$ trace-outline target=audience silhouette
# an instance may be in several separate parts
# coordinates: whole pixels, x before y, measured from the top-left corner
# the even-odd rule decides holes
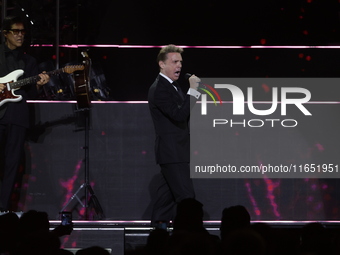
[[[175,218],[173,224],[173,229],[153,229],[149,234],[144,248],[126,251],[125,254],[156,255],[288,255],[335,255],[340,254],[340,234],[338,229],[334,228],[330,230],[320,223],[316,222],[309,223],[300,228],[292,229],[274,228],[264,223],[256,223],[252,224],[250,214],[244,206],[238,205],[225,208],[222,212],[220,228],[220,237],[212,234],[204,227],[203,221],[204,215],[203,204],[193,198],[183,200],[178,204]],[[60,248],[60,236],[71,234],[73,226],[59,226],[51,231],[47,213],[31,210],[19,216],[15,213],[10,212],[0,215],[0,255],[74,255],[71,251]],[[109,251],[99,246],[94,245],[78,250],[75,255],[110,255]]]
[[[60,249],[60,241],[59,237],[63,235],[70,234],[72,231],[73,226],[63,226],[61,225],[50,232],[50,225],[48,215],[47,213],[34,210],[30,210],[30,211],[23,213],[20,218],[16,213],[10,212],[0,215],[0,254],[13,255],[46,255],[44,254],[53,255],[59,255],[67,253],[62,249]]]
[[[251,224],[251,218],[249,213],[245,207],[241,205],[235,205],[237,206],[232,206],[224,209],[222,213],[222,218],[221,220],[220,233],[222,241],[226,236],[235,230],[246,228],[249,228]]]
[[[19,218],[16,213],[9,212],[11,213],[7,213],[0,216],[0,254],[14,254],[16,247],[16,237],[18,232],[18,228]]]
[[[102,247],[98,246],[92,246],[90,247],[78,250],[76,253],[76,255],[110,255],[110,254],[107,250]]]

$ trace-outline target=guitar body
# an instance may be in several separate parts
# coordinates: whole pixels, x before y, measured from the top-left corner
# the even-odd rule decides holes
[[[91,104],[89,92],[90,82],[90,76],[89,76],[91,65],[91,61],[87,54],[87,52],[82,52],[83,58],[84,56],[83,62],[84,66],[84,70],[77,72],[74,73],[74,88],[76,96],[77,104],[78,109],[85,109],[90,108],[90,102]]]
[[[19,88],[28,84],[36,84],[36,82],[40,80],[40,79],[39,75],[26,78],[18,80],[18,78],[24,74],[24,72],[21,68],[12,72],[5,76],[0,78],[0,83],[6,85],[6,88],[1,92],[0,93],[0,106],[1,106],[7,102],[17,102],[23,99],[21,95],[15,95],[14,91],[19,89]],[[52,71],[45,73],[50,76],[52,75],[56,75],[62,73],[68,73],[70,74],[76,71],[79,71],[84,70],[84,65],[72,65],[70,66],[66,66],[60,69]]]
[[[78,72],[74,73],[74,82],[76,97],[77,105],[78,109],[80,109],[89,108],[90,106],[89,89],[88,86],[88,77],[86,72],[84,71],[80,72]]]
[[[6,87],[1,93],[0,91],[0,106],[1,106],[7,102],[18,102],[22,100],[22,96],[20,95],[15,95],[14,91],[18,89],[11,89],[9,85],[10,83],[15,82],[17,81],[19,77],[23,75],[24,71],[20,69],[19,69],[10,73],[4,77],[1,77],[0,79],[0,83],[1,83],[7,86]]]

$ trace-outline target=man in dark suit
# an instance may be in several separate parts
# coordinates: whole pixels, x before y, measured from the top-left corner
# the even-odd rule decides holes
[[[23,154],[26,130],[29,126],[29,113],[26,98],[29,96],[33,97],[37,95],[38,89],[49,81],[49,76],[45,73],[39,74],[38,67],[35,59],[21,50],[24,40],[25,32],[24,23],[20,17],[9,16],[4,19],[2,33],[5,38],[5,43],[0,46],[0,78],[6,76],[15,70],[20,69],[24,70],[24,78],[39,75],[40,80],[15,91],[15,95],[22,95],[22,100],[18,102],[8,102],[0,106],[0,171],[2,178],[2,183],[0,193],[0,210],[10,210],[10,198]],[[6,92],[6,84],[0,84],[0,93]],[[5,81],[10,82],[11,80]]]
[[[156,159],[156,163],[160,165],[161,169],[161,178],[157,192],[151,220],[151,224],[156,227],[165,228],[173,218],[175,213],[176,204],[186,198],[194,198],[195,195],[190,173],[189,163],[190,159],[190,144],[189,121],[190,111],[195,104],[200,95],[197,90],[200,79],[193,74],[189,79],[190,88],[186,94],[183,93],[177,82],[181,72],[182,64],[182,55],[183,49],[172,45],[168,45],[160,50],[157,59],[160,70],[159,74],[149,90],[148,98],[149,106],[155,129],[156,135],[155,147]]]

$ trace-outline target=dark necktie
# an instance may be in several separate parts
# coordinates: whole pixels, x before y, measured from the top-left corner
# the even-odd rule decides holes
[[[177,91],[182,99],[184,99],[184,95],[179,85],[175,80],[172,84],[177,88]]]

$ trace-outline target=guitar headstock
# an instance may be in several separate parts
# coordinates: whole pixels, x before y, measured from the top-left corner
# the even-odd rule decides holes
[[[81,54],[84,58],[89,58],[89,56],[87,52],[88,51],[82,51]]]
[[[65,66],[63,69],[64,72],[67,73],[71,74],[72,73],[76,71],[80,71],[84,70],[85,66],[84,68],[84,65],[68,65],[70,66]]]

